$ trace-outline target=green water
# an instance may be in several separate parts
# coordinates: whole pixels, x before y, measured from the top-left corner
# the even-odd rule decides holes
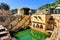
[[[27,30],[21,31],[18,32],[13,35],[18,39],[16,40],[44,40],[51,35],[47,34],[45,34],[34,30],[28,29]]]

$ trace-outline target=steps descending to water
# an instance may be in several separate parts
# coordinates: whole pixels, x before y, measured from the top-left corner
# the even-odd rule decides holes
[[[10,16],[10,19],[9,18],[10,22],[6,23],[3,23],[6,25],[4,25],[9,31],[13,31],[18,30],[21,28],[25,29],[29,26],[30,22],[30,20],[31,16],[26,16],[28,15],[20,16],[21,15],[17,16],[11,17],[16,19],[11,20],[13,21],[10,20],[11,18]],[[7,18],[6,22],[8,20]]]
[[[12,29],[12,31],[19,29],[21,27],[22,28],[25,23],[28,22],[28,21],[30,17],[31,16],[25,16],[21,21],[16,24],[18,25],[15,25]],[[29,23],[25,26],[26,28]]]
[[[51,37],[46,39],[47,40],[60,40],[60,26],[56,28],[55,28],[53,32],[52,33]]]

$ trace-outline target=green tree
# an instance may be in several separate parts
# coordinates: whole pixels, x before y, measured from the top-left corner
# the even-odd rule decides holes
[[[11,10],[12,14],[18,13],[17,12],[17,10],[19,9],[13,9]]]
[[[9,5],[8,5],[4,3],[0,3],[0,9],[9,10],[10,9]]]
[[[60,0],[58,0],[57,1],[60,5]]]
[[[53,7],[54,9],[59,3],[60,5],[60,0],[57,0],[57,1],[51,4],[46,4],[42,6],[39,8],[40,10],[49,8]]]
[[[38,9],[42,9],[40,10],[45,9],[46,9],[50,7],[50,4],[46,4],[42,6]]]

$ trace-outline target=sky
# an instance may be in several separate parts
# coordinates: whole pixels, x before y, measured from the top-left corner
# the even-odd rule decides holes
[[[20,8],[27,7],[33,9],[37,9],[43,5],[48,4],[50,4],[56,1],[57,0],[0,0],[0,3],[7,3],[10,7],[12,9],[16,9],[17,8],[22,9]]]

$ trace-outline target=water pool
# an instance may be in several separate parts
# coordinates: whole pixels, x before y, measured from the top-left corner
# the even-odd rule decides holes
[[[33,30],[29,29],[25,29],[27,30],[16,32],[18,33],[14,33],[14,35],[17,39],[18,40],[44,40],[51,35],[47,34],[46,34]]]

